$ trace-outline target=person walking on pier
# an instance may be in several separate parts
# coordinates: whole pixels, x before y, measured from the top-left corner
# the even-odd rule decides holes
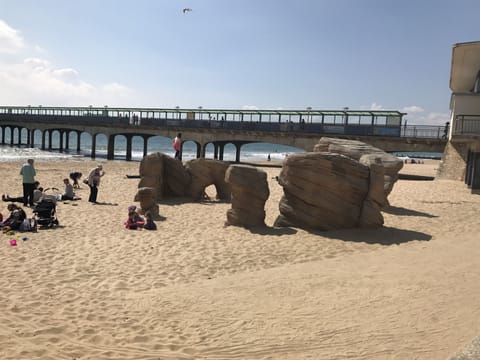
[[[23,201],[24,207],[28,205],[32,207],[34,204],[34,197],[35,181],[36,171],[34,167],[34,159],[27,159],[27,163],[23,164],[20,171],[20,175],[22,175],[23,191]]]
[[[100,163],[96,167],[91,170],[88,176],[87,181],[88,184],[90,188],[90,193],[88,201],[95,204],[97,203],[98,187],[100,183],[100,178],[106,173],[103,171],[103,167]]]
[[[182,142],[181,137],[181,133],[178,133],[173,142],[173,147],[175,151],[175,158],[181,160],[181,144]]]

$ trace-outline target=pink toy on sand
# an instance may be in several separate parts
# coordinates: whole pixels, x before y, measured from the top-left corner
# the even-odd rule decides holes
[[[16,239],[11,239],[10,241],[10,245],[13,246],[17,246],[17,242]]]

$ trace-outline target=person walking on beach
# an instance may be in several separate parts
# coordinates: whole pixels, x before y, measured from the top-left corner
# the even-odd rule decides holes
[[[100,183],[100,178],[104,176],[105,172],[103,171],[103,167],[100,163],[96,167],[91,170],[87,178],[89,187],[90,187],[90,193],[88,201],[94,204],[97,204],[98,187]]]
[[[23,202],[24,206],[33,206],[34,202],[34,197],[35,181],[36,171],[34,167],[34,159],[28,159],[26,163],[22,166],[20,171],[20,175],[22,175],[23,191]]]
[[[181,137],[181,133],[178,133],[173,142],[173,147],[175,151],[175,158],[181,160],[181,144],[182,142]]]

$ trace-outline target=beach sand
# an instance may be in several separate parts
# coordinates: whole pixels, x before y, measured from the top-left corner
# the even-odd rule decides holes
[[[163,221],[157,221],[158,231],[127,231],[123,225],[137,189],[138,179],[129,179],[125,176],[137,174],[139,163],[103,161],[105,175],[99,188],[98,205],[87,203],[88,187],[82,183],[77,193],[83,200],[57,204],[58,228],[20,234],[16,248],[9,245],[10,236],[0,233],[0,359],[356,359],[446,359],[461,349],[480,333],[480,249],[478,245],[480,197],[471,193],[462,182],[444,180],[426,181],[398,180],[389,198],[391,206],[384,211],[385,225],[379,229],[354,229],[326,232],[311,232],[294,228],[272,228],[282,190],[274,179],[280,168],[266,168],[271,193],[266,205],[266,228],[251,230],[224,225],[229,204],[214,202],[191,203],[180,200],[169,200],[159,204]],[[37,162],[37,178],[44,187],[63,188],[62,179],[74,170],[87,174],[94,162]],[[21,195],[20,163],[0,163],[0,194]],[[402,173],[433,176],[439,162],[427,161],[423,164],[407,164]],[[5,217],[7,203],[2,202],[1,211]]]

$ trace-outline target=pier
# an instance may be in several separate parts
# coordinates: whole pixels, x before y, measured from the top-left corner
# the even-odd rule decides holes
[[[52,150],[52,136],[56,131],[59,135],[58,151],[75,150],[80,151],[82,134],[87,133],[92,136],[91,157],[96,158],[96,137],[102,134],[107,137],[107,159],[114,159],[115,138],[122,136],[126,139],[126,161],[132,160],[132,139],[137,136],[143,139],[143,152],[145,156],[148,152],[148,138],[155,136],[162,136],[173,139],[177,133],[182,133],[183,143],[191,141],[196,145],[197,158],[204,157],[207,145],[213,145],[215,159],[223,160],[224,146],[232,143],[236,149],[236,162],[240,161],[241,148],[243,144],[258,142],[287,145],[310,151],[322,136],[336,137],[363,141],[388,152],[444,152],[448,130],[445,126],[406,125],[405,114],[397,111],[337,110],[319,110],[308,108],[304,110],[243,110],[221,109],[142,108],[76,107],[10,106],[0,106],[0,114],[1,144],[6,144],[7,134],[9,135],[9,145],[16,146],[38,147],[44,150]],[[35,143],[36,132],[40,133],[41,143]]]

